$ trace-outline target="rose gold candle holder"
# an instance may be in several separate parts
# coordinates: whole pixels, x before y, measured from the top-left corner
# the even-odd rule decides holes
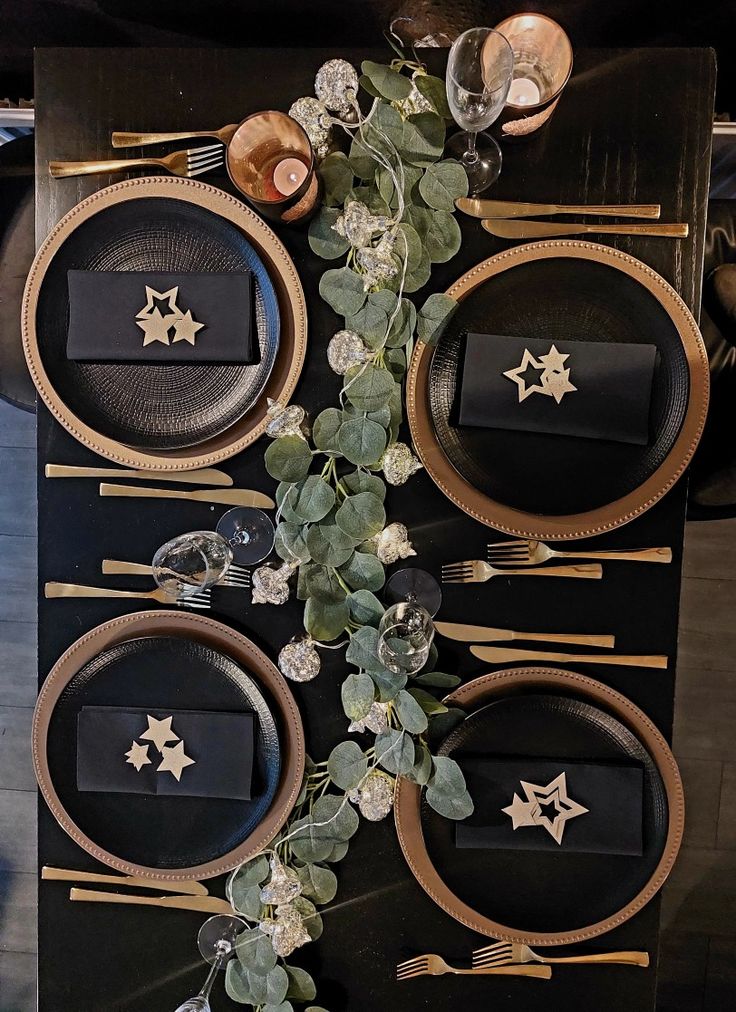
[[[240,123],[228,144],[226,162],[231,181],[247,199],[264,217],[276,222],[291,223],[304,219],[316,210],[319,194],[319,180],[315,171],[314,156],[308,136],[299,123],[284,113],[277,111],[265,111],[249,116]]]
[[[573,63],[572,45],[565,31],[549,17],[539,14],[523,14],[506,18],[495,29],[506,37],[514,53],[514,73],[506,105],[498,121],[502,138],[511,139],[527,136],[537,130],[549,120],[570,77]]]

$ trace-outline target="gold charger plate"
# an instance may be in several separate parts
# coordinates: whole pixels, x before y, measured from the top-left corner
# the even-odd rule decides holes
[[[628,920],[650,901],[663,885],[673,866],[681,845],[684,831],[684,791],[677,763],[665,739],[650,719],[627,698],[604,684],[585,676],[566,671],[540,667],[509,669],[479,677],[461,686],[443,700],[444,704],[458,706],[470,712],[495,699],[526,690],[568,693],[597,705],[611,714],[634,733],[656,764],[663,781],[668,807],[668,827],[661,856],[648,881],[631,901],[610,917],[575,930],[551,933],[530,933],[501,924],[475,910],[452,892],[432,863],[424,838],[421,820],[421,788],[404,778],[398,778],[395,795],[394,816],[401,849],[414,877],[434,902],[459,922],[486,937],[535,945],[564,945],[583,941],[601,935]]]
[[[522,264],[556,258],[592,261],[622,272],[644,287],[658,302],[670,318],[682,343],[689,377],[689,394],[684,418],[678,434],[659,466],[634,489],[616,500],[587,511],[573,514],[546,515],[518,509],[490,497],[459,473],[448,458],[435,431],[429,403],[429,380],[434,348],[422,343],[416,345],[407,377],[407,413],[414,445],[422,462],[435,483],[448,498],[476,520],[506,533],[526,538],[550,540],[587,537],[605,532],[629,522],[654,505],[675,483],[685,470],[697,447],[706,419],[709,396],[709,369],[706,349],[694,318],[681,298],[665,280],[647,265],[627,254],[609,247],[578,240],[551,240],[516,247],[483,261],[465,274],[447,290],[447,294],[460,302],[485,282]]]
[[[195,180],[173,177],[142,177],[123,181],[101,190],[79,203],[55,226],[38,251],[27,279],[23,299],[21,321],[23,347],[30,374],[39,395],[57,420],[79,441],[97,453],[124,466],[165,472],[206,467],[235,455],[253,443],[263,432],[267,423],[267,399],[271,398],[285,405],[296,387],[306,355],[307,325],[305,297],[294,263],[276,235],[256,214],[234,197],[216,188]],[[44,367],[36,327],[36,313],[41,286],[46,272],[54,256],[69,235],[81,224],[99,212],[121,202],[142,198],[170,198],[201,206],[234,224],[255,248],[267,268],[277,296],[280,315],[280,343],[274,366],[263,391],[254,406],[223,432],[196,445],[174,450],[145,450],[134,448],[100,433],[82,420],[63,402]]]
[[[57,661],[42,686],[34,712],[32,730],[32,752],[36,778],[47,805],[62,828],[83,849],[102,862],[125,874],[165,881],[177,881],[208,878],[230,871],[257,854],[272,841],[289,817],[301,789],[306,757],[304,732],[300,713],[286,681],[268,657],[247,638],[219,622],[205,616],[163,610],[129,614],[101,624],[77,640]],[[265,689],[278,719],[281,754],[281,771],[276,793],[265,817],[248,837],[230,851],[215,859],[192,867],[160,869],[131,863],[100,847],[76,825],[65,809],[54,786],[47,756],[48,732],[54,709],[65,689],[82,667],[102,652],[129,640],[152,636],[159,637],[172,636],[193,639],[229,657],[253,677],[259,686]]]

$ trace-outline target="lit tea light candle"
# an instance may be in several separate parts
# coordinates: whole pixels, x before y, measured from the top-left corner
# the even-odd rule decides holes
[[[512,81],[507,100],[510,104],[517,105],[534,105],[539,103],[541,98],[539,88],[533,80],[525,78],[517,78]]]
[[[308,166],[297,158],[289,157],[279,162],[274,168],[273,177],[273,184],[282,196],[289,196],[297,191],[306,178],[309,172]]]

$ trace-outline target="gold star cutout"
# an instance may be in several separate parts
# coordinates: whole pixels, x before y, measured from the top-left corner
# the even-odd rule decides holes
[[[173,339],[173,343],[183,340],[194,346],[196,333],[206,325],[196,321],[192,316],[191,310],[189,310],[175,322],[175,330]]]
[[[554,372],[562,372],[565,361],[569,358],[569,354],[560,354],[553,343],[548,354],[539,357],[538,362],[549,371]]]
[[[554,398],[558,405],[566,393],[578,390],[573,384],[569,382],[570,368],[558,372],[544,371],[542,378],[542,384]]]
[[[571,799],[567,793],[566,780],[566,774],[563,772],[545,787],[521,781],[521,785],[526,795],[528,802],[536,806],[535,817],[535,824],[544,826],[559,846],[562,842],[565,826],[567,821],[590,811]],[[539,811],[539,801],[548,802],[553,800],[558,812],[553,821]]]
[[[512,819],[513,831],[522,826],[532,826],[537,824],[533,813],[536,803],[525,802],[514,792],[512,805],[502,809],[502,812],[509,815]]]
[[[159,720],[147,714],[148,726],[146,732],[138,736],[143,739],[152,741],[160,753],[162,753],[167,742],[172,741],[180,741],[179,736],[174,733],[171,726],[173,720],[172,716]]]
[[[529,367],[542,371],[544,367],[531,354],[528,349],[524,349],[521,365],[519,367],[504,372],[503,375],[518,385],[518,397],[519,403],[523,402],[527,397],[536,392],[544,394],[546,391],[544,386],[540,384],[534,384],[527,386],[526,381],[523,375]]]
[[[179,782],[184,768],[195,763],[196,761],[185,755],[184,750],[184,742],[180,740],[177,745],[172,747],[166,746],[162,749],[162,761],[156,772],[169,771]]]
[[[142,317],[151,315],[156,311],[161,312],[155,304],[155,300],[168,301],[169,305],[169,312],[179,318],[181,314],[176,304],[178,293],[178,286],[171,289],[166,292],[161,293],[146,285],[146,303],[143,309],[138,312],[137,317]]]
[[[131,748],[126,754],[126,763],[132,764],[135,768],[138,773],[144,765],[151,764],[151,760],[148,757],[148,745],[142,745],[135,741],[133,741]]]
[[[136,324],[144,331],[144,338],[143,347],[158,341],[169,346],[169,330],[171,326],[179,317],[168,314],[164,317],[157,308],[148,316],[144,318],[136,319]]]

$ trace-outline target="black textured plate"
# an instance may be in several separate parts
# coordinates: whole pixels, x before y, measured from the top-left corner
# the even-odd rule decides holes
[[[605,263],[561,256],[528,260],[491,276],[465,295],[433,355],[429,376],[429,406],[433,425],[442,450],[456,471],[480,492],[503,505],[530,513],[549,516],[585,513],[611,503],[636,490],[660,466],[675,443],[687,411],[689,392],[689,369],[682,339],[674,322],[662,304],[641,282]],[[645,446],[509,430],[455,427],[451,421],[457,390],[461,336],[465,331],[560,341],[651,343],[658,347],[650,412],[650,443]]]
[[[79,829],[98,846],[133,864],[162,869],[177,869],[203,864],[231,851],[249,835],[266,814],[277,789],[281,765],[278,731],[269,706],[253,679],[230,658],[194,640],[175,637],[148,637],[130,640],[104,651],[80,669],[61,695],[49,722],[47,755],[50,778],[64,808]],[[79,709],[92,705],[255,713],[255,747],[251,801],[82,792],[76,788],[76,728]]]
[[[430,859],[444,881],[456,896],[479,913],[512,929],[533,934],[571,932],[612,916],[629,903],[647,883],[663,851],[668,829],[668,808],[664,785],[656,764],[634,734],[611,715],[589,703],[563,696],[529,694],[504,698],[477,710],[447,737],[438,753],[453,756],[462,764],[462,752],[503,756],[600,761],[635,761],[643,766],[643,856],[514,850],[462,849],[454,846],[454,823],[437,815],[426,803],[422,802],[422,827]]]
[[[196,445],[226,430],[252,407],[265,386],[275,361],[279,338],[279,312],[276,294],[263,262],[237,227],[206,208],[175,198],[130,199],[103,209],[73,230],[54,257],[40,287],[36,321],[40,352],[50,380],[64,403],[83,421],[103,435],[136,448],[170,450]],[[188,272],[252,270],[254,280],[256,329],[261,358],[257,365],[227,364],[204,365],[71,362],[66,356],[68,313],[67,273],[68,269]]]

